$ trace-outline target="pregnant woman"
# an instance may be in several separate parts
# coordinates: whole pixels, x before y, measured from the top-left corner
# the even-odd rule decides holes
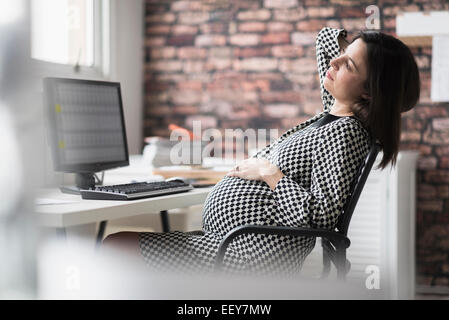
[[[395,164],[399,146],[401,122],[401,112],[410,110],[419,100],[420,86],[418,69],[410,49],[396,38],[376,31],[360,31],[350,43],[346,41],[347,31],[342,29],[323,28],[318,35],[316,43],[317,60],[324,111],[287,131],[273,143],[264,148],[251,158],[240,163],[219,182],[213,188],[206,199],[203,211],[203,229],[201,233],[176,232],[162,233],[141,233],[123,232],[111,235],[103,242],[107,246],[122,247],[134,253],[152,269],[162,271],[205,272],[212,271],[220,242],[227,232],[238,226],[249,224],[333,229],[348,197],[350,186],[355,177],[358,168],[367,156],[371,144],[375,139],[382,145],[383,157],[379,165],[383,170],[389,163]],[[224,261],[225,269],[252,274],[297,274],[301,269],[302,264],[315,245],[315,238],[265,235],[244,235],[235,240],[228,249]]]

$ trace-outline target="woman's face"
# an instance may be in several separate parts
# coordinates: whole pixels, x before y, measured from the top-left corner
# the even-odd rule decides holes
[[[364,91],[363,85],[367,77],[367,50],[365,42],[360,37],[358,39],[352,42],[341,55],[330,62],[331,67],[329,68],[324,81],[324,86],[334,98],[341,103],[351,105],[363,94],[367,92]]]

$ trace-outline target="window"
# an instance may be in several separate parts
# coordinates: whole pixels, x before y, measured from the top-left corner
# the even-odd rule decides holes
[[[51,63],[53,70],[57,65],[76,66],[75,71],[91,69],[95,68],[104,71],[105,66],[103,57],[106,37],[103,33],[107,32],[105,23],[109,18],[104,16],[108,13],[108,0],[31,0],[31,58],[40,63]]]

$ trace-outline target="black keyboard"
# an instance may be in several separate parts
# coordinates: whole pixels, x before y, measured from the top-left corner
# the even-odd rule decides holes
[[[80,193],[83,199],[100,200],[132,200],[136,199],[182,192],[185,192],[193,189],[193,186],[183,181],[177,180],[173,181],[143,182],[105,186],[99,186],[88,189],[81,189]]]

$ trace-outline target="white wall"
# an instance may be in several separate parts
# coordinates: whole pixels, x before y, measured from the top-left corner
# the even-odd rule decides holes
[[[143,116],[143,58],[144,6],[143,0],[110,0],[111,18],[110,43],[111,47],[110,66],[110,80],[121,82],[122,96],[123,100],[129,151],[130,154],[140,154],[143,140],[142,126]]]

